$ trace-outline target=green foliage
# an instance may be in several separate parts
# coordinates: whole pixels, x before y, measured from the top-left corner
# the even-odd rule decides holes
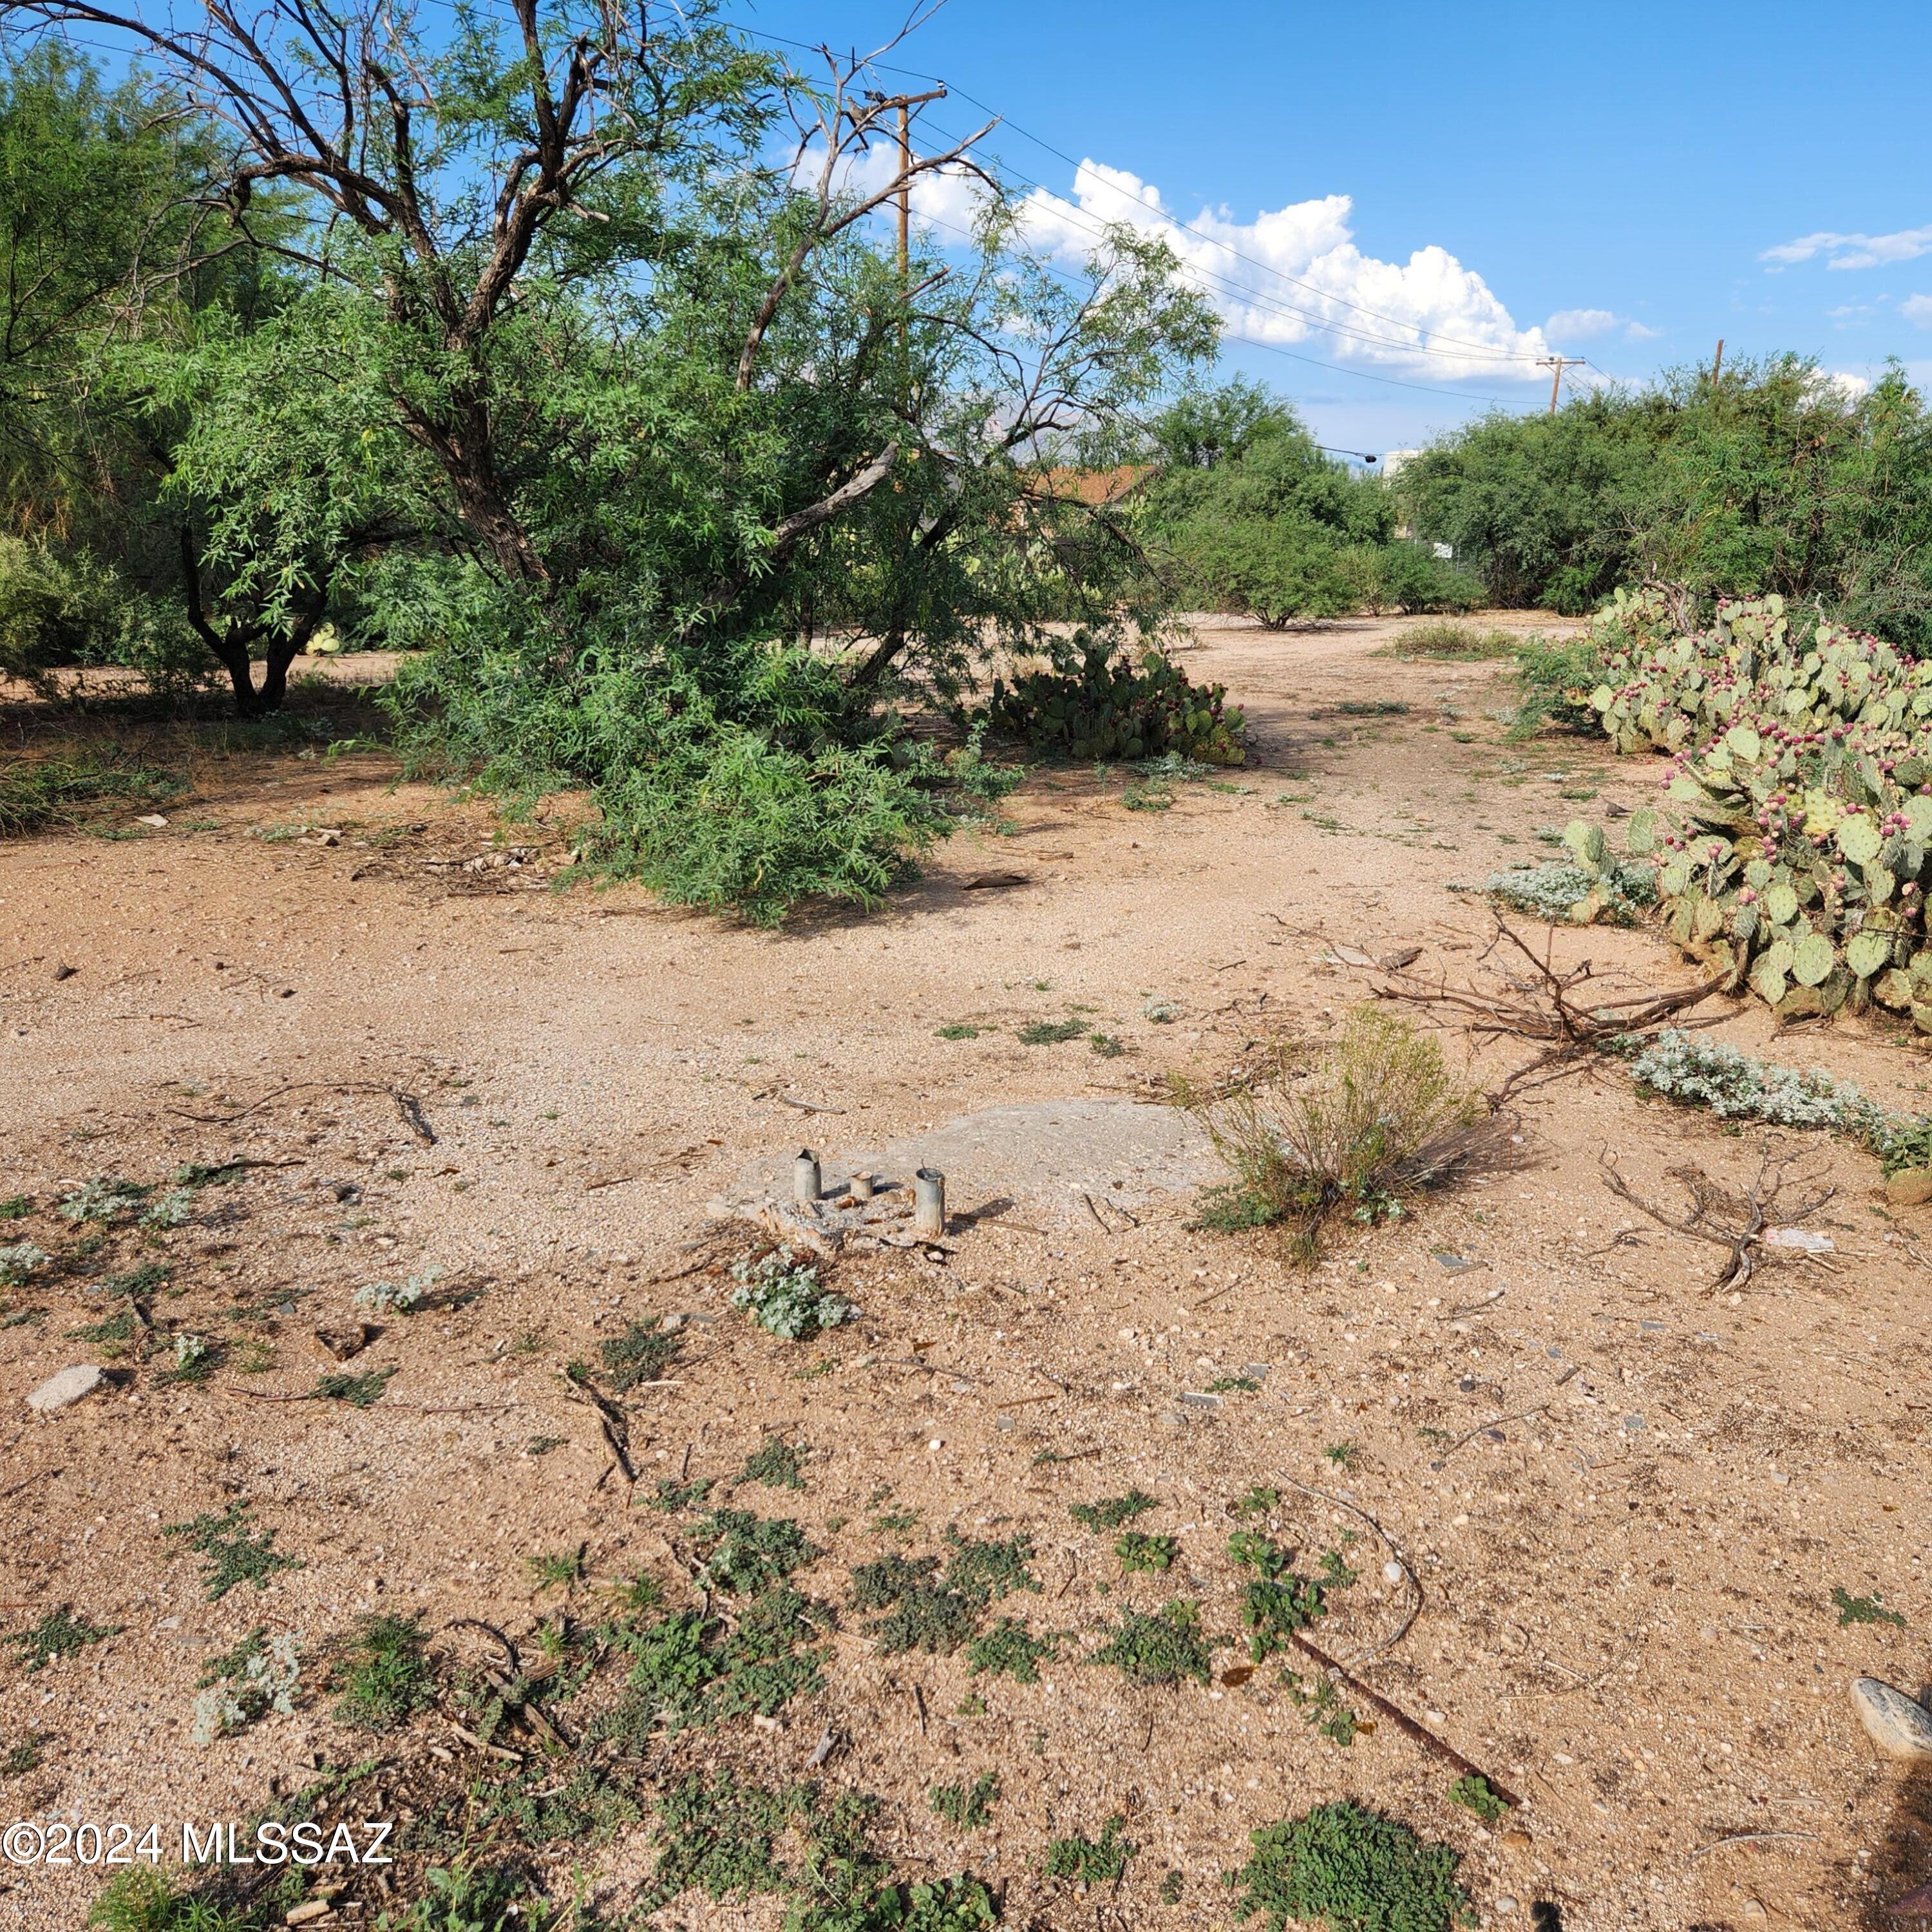
[[[1291,1553],[1258,1532],[1241,1531],[1231,1535],[1227,1550],[1234,1562],[1257,1573],[1246,1586],[1241,1622],[1247,1630],[1250,1656],[1257,1664],[1289,1648],[1293,1634],[1328,1613],[1322,1584],[1298,1576],[1292,1571]]]
[[[1173,1536],[1129,1531],[1123,1533],[1115,1543],[1114,1551],[1124,1574],[1164,1572],[1171,1568],[1178,1551],[1178,1544]]]
[[[1319,1679],[1312,1690],[1298,1673],[1291,1670],[1282,1672],[1282,1682],[1291,1700],[1301,1711],[1304,1720],[1319,1734],[1344,1749],[1352,1745],[1360,1726],[1355,1714],[1342,1700],[1336,1683],[1328,1676]]]
[[[752,1484],[802,1491],[806,1486],[801,1471],[801,1460],[799,1448],[782,1436],[772,1436],[748,1456],[736,1481],[740,1485]]]
[[[310,1394],[316,1399],[342,1401],[359,1408],[368,1408],[380,1400],[388,1380],[399,1371],[392,1366],[361,1372],[340,1371],[324,1373],[318,1378]]]
[[[1159,566],[1176,576],[1183,598],[1192,608],[1247,612],[1274,628],[1295,619],[1335,616],[1356,609],[1454,611],[1479,602],[1474,587],[1424,547],[1397,537],[1394,498],[1378,478],[1352,472],[1320,450],[1288,406],[1238,383],[1226,391],[1181,398],[1153,427],[1153,441],[1167,460],[1147,494],[1144,517]]]
[[[1481,574],[1492,602],[1582,614],[1596,608],[1618,584],[1659,578],[1684,586],[1691,602],[1706,610],[1717,598],[1768,592],[1821,606],[1833,616],[1922,652],[1932,640],[1932,583],[1924,535],[1932,511],[1932,437],[1922,400],[1895,366],[1864,396],[1852,396],[1808,359],[1784,356],[1729,365],[1714,382],[1707,370],[1676,371],[1642,391],[1595,393],[1548,416],[1491,416],[1451,435],[1407,464],[1397,488],[1420,535],[1451,542]]]
[[[1058,1044],[1083,1036],[1088,1030],[1086,1022],[1070,1018],[1063,1022],[1040,1022],[1029,1024],[1019,1030],[1016,1036],[1020,1044],[1031,1046]]]
[[[292,1714],[300,1685],[300,1658],[296,1638],[289,1633],[270,1639],[263,1627],[257,1627],[232,1649],[211,1660],[200,1673],[190,1741],[205,1747],[223,1735],[244,1729],[271,1714]]]
[[[1094,1504],[1075,1504],[1070,1505],[1070,1514],[1077,1524],[1094,1532],[1116,1529],[1157,1504],[1157,1499],[1136,1487],[1119,1498],[1104,1498]]]
[[[1886,1624],[1902,1629],[1906,1626],[1904,1617],[1894,1611],[1883,1609],[1882,1593],[1875,1592],[1868,1598],[1850,1595],[1841,1586],[1834,1586],[1832,1594],[1832,1603],[1839,1612],[1839,1626]]]
[[[1484,1825],[1492,1825],[1506,1815],[1510,1808],[1507,1802],[1493,1790],[1486,1778],[1480,1774],[1468,1774],[1456,1780],[1449,1787],[1448,1796],[1451,1802],[1472,1810]]]
[[[574,1585],[582,1575],[582,1562],[576,1552],[535,1553],[525,1558],[533,1584],[538,1588],[559,1587],[567,1588]]]
[[[858,1312],[852,1304],[820,1285],[816,1264],[798,1264],[789,1248],[781,1246],[754,1261],[734,1263],[732,1273],[739,1286],[732,1291],[730,1301],[769,1332],[787,1340],[802,1340],[854,1318]]]
[[[704,1552],[701,1572],[711,1584],[735,1596],[752,1595],[785,1579],[823,1553],[811,1544],[796,1521],[788,1519],[761,1519],[752,1511],[722,1509],[712,1510],[692,1528],[692,1539]]]
[[[460,1861],[447,1868],[430,1867],[423,1875],[427,1891],[397,1918],[387,1915],[378,1924],[381,1932],[517,1932],[525,1923],[530,1892],[521,1877],[514,1870]]]
[[[1402,655],[1462,661],[1480,660],[1512,656],[1528,650],[1540,640],[1527,640],[1511,632],[1498,628],[1482,630],[1471,624],[1450,620],[1440,620],[1406,628],[1401,632],[1396,646]]]
[[[358,1730],[380,1732],[397,1729],[434,1702],[436,1672],[428,1652],[428,1635],[417,1616],[384,1613],[364,1617],[341,1646],[334,1675],[334,1688],[340,1694],[334,1712],[338,1720]]]
[[[1026,1566],[1032,1550],[1024,1536],[1004,1541],[963,1539],[950,1528],[946,1534],[950,1552],[942,1574],[936,1555],[912,1558],[895,1553],[854,1568],[850,1600],[859,1610],[886,1612],[866,1628],[885,1655],[916,1650],[950,1655],[976,1634],[986,1611],[994,1600],[1016,1590],[1038,1591],[1040,1586]]]
[[[1246,758],[1240,741],[1245,720],[1240,710],[1228,707],[1224,686],[1198,687],[1166,656],[1150,650],[1136,662],[1083,633],[1076,638],[1063,663],[1018,675],[1010,684],[996,678],[988,716],[994,730],[1024,740],[1042,753],[1081,760],[1141,760],[1174,752],[1218,766],[1239,765]]]
[[[1068,1880],[1084,1885],[1118,1882],[1124,1876],[1126,1866],[1139,1847],[1120,1835],[1125,1820],[1118,1815],[1108,1818],[1098,1840],[1078,1834],[1050,1841],[1045,1864],[1046,1876],[1050,1879]]]
[[[1482,1156],[1489,1132],[1480,1099],[1450,1074],[1438,1042],[1382,1010],[1358,1007],[1312,1066],[1295,1048],[1281,1048],[1262,1068],[1216,1091],[1205,1091],[1179,1078],[1172,1082],[1174,1100],[1204,1125],[1233,1180],[1204,1199],[1200,1212],[1228,1226],[1290,1223],[1301,1256],[1312,1257],[1324,1221],[1337,1213],[1366,1225],[1402,1214],[1405,1198],[1429,1186],[1444,1184]]]
[[[1665,748],[1676,754],[1666,792],[1674,815],[1660,836],[1658,888],[1666,932],[1688,953],[1721,974],[1732,992],[1749,988],[1786,1020],[1884,1006],[1932,1032],[1932,958],[1926,956],[1925,892],[1932,866],[1932,671],[1874,640],[1820,622],[1808,638],[1795,631],[1780,598],[1721,606],[1708,632],[1678,635],[1660,603],[1630,601],[1614,617],[1630,648],[1606,653],[1606,676],[1590,697],[1618,748]]]
[[[1251,1856],[1244,1868],[1226,1875],[1227,1882],[1243,1893],[1235,1908],[1238,1918],[1262,1918],[1271,1932],[1286,1932],[1291,1924],[1318,1923],[1329,1932],[1449,1932],[1475,1919],[1466,1894],[1455,1881],[1460,1857],[1450,1846],[1426,1843],[1406,1826],[1344,1800],[1316,1808],[1299,1818],[1253,1832]]]
[[[674,1333],[668,1333],[659,1325],[634,1322],[628,1324],[622,1335],[602,1342],[599,1350],[614,1393],[626,1393],[640,1384],[662,1378],[678,1352],[681,1338]]]
[[[711,1478],[700,1478],[682,1484],[669,1478],[661,1478],[649,1505],[653,1509],[664,1513],[677,1513],[698,1508],[706,1502],[714,1484]]]
[[[181,1888],[172,1872],[139,1863],[114,1875],[92,1906],[86,1924],[99,1932],[252,1932],[248,1917],[224,1910],[212,1900]]]
[[[71,1656],[83,1647],[118,1635],[121,1626],[96,1626],[72,1616],[70,1606],[64,1604],[48,1612],[32,1629],[9,1634],[3,1640],[14,1648],[16,1664],[28,1672],[37,1672],[62,1657]]]
[[[202,1558],[202,1580],[208,1601],[218,1601],[238,1584],[252,1582],[258,1590],[266,1588],[268,1578],[278,1572],[304,1567],[302,1558],[274,1550],[274,1528],[254,1525],[248,1503],[238,1501],[219,1515],[207,1513],[183,1523],[163,1526],[164,1536],[182,1539],[188,1548]]]
[[[1198,1605],[1190,1600],[1176,1599],[1153,1615],[1129,1612],[1108,1643],[1084,1660],[1090,1664],[1110,1665],[1120,1670],[1132,1682],[1147,1686],[1168,1685],[1189,1677],[1204,1685],[1210,1680],[1212,1644],[1201,1634]]]
[[[766,1585],[731,1622],[690,1612],[674,1613],[642,1628],[620,1626],[609,1634],[616,1647],[634,1660],[622,1700],[597,1726],[597,1736],[626,1738],[635,1754],[658,1724],[674,1732],[754,1713],[772,1717],[793,1699],[822,1690],[826,1652],[820,1642],[830,1613],[784,1582]]]
[[[967,1643],[965,1652],[969,1675],[1004,1674],[1024,1684],[1038,1682],[1040,1662],[1055,1660],[1058,1655],[1057,1643],[1052,1637],[1034,1639],[1022,1621],[1008,1617],[998,1619],[990,1629]]]
[[[928,1794],[930,1806],[935,1814],[956,1829],[967,1831],[982,1829],[990,1820],[992,1806],[1001,1793],[998,1774],[990,1771],[983,1774],[970,1785],[956,1784],[934,1786]]]

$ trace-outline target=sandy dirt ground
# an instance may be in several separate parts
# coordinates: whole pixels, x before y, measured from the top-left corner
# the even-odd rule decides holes
[[[1156,812],[1126,810],[1120,776],[1042,770],[877,917],[809,917],[770,934],[654,906],[639,892],[548,891],[568,814],[506,831],[372,753],[208,758],[163,826],[28,838],[0,848],[0,1194],[32,1204],[0,1239],[38,1243],[58,1262],[0,1294],[0,1628],[25,1630],[55,1606],[119,1633],[34,1670],[0,1651],[0,1822],[247,1820],[332,1766],[381,1760],[368,1802],[406,1821],[430,1785],[506,1772],[435,1713],[374,1742],[338,1723],[316,1662],[297,1708],[202,1748],[189,1740],[199,1673],[256,1627],[296,1634],[309,1658],[374,1611],[479,1619],[520,1640],[565,1610],[592,1618],[599,1580],[645,1569],[692,1600],[680,1520],[640,1505],[664,1476],[729,1479],[772,1432],[801,1445],[805,1490],[739,1490],[736,1505],[796,1517],[824,1553],[796,1580],[836,1603],[854,1563],[962,1533],[1031,1538],[1040,1590],[1002,1605],[1060,1640],[1036,1684],[968,1675],[961,1656],[883,1655],[846,1615],[821,1694],[656,1748],[644,1778],[728,1762],[775,1785],[809,1774],[883,1799],[878,1842],[909,1876],[972,1869],[1002,1891],[1006,1924],[1047,1928],[1232,1922],[1223,1883],[1256,1828],[1348,1796],[1455,1845],[1483,1926],[1569,1928],[1870,1928],[1932,1871],[1932,1798],[1874,1750],[1846,1694],[1861,1672],[1915,1690],[1932,1677],[1932,1395],[1923,1208],[1887,1208],[1869,1155],[1816,1136],[1769,1137],[1839,1190],[1817,1219],[1834,1255],[1762,1270],[1744,1294],[1712,1294],[1718,1252],[1659,1229],[1606,1189],[1600,1159],[1660,1198],[1681,1167],[1748,1182],[1763,1138],[1638,1096],[1614,1063],[1528,1094],[1519,1106],[1520,1161],[1293,1266],[1278,1235],[1190,1231],[1201,1150],[1155,1102],[1171,1071],[1213,1078],[1277,1036],[1321,1040],[1377,980],[1331,952],[1422,948],[1419,971],[1475,975],[1490,916],[1454,885],[1549,853],[1537,830],[1656,796],[1661,766],[1568,740],[1506,743],[1507,670],[1403,657],[1399,626],[1361,621],[1282,635],[1214,622],[1186,661],[1248,706],[1253,761]],[[810,1344],[777,1340],[730,1310],[726,1264],[762,1244],[710,1208],[760,1162],[883,1148],[894,1163],[944,1135],[953,1226],[941,1251],[884,1247],[831,1269],[860,1318]],[[1310,1564],[1332,1547],[1361,1574],[1316,1633],[1330,1655],[1523,1801],[1491,1827],[1447,1798],[1454,1766],[1370,1707],[1347,1748],[1319,1734],[1272,1662],[1244,1675],[1233,1510],[1256,1484],[1280,1492],[1265,1526]],[[1738,1007],[1718,1035],[1923,1108],[1928,1059],[1890,1025],[1852,1022],[1774,1042],[1763,1010]],[[615,1466],[601,1413],[560,1371],[638,1320],[688,1317],[664,1382],[621,1399],[636,1490]],[[1216,1678],[1149,1690],[1083,1661],[1121,1614],[1198,1600]],[[71,1223],[50,1210],[91,1180],[244,1161],[173,1228]],[[148,1304],[155,1331],[208,1336],[222,1352],[200,1382],[73,1334],[112,1312],[99,1280],[147,1263],[167,1271]],[[302,1564],[209,1603],[175,1525],[242,1501]],[[1068,1508],[1138,1486],[1158,1502],[1135,1526],[1178,1540],[1172,1570],[1129,1576]],[[101,1874],[0,1864],[0,1928],[79,1927]],[[652,1862],[650,1816],[542,1850],[544,1872],[592,1874],[621,1909]],[[1117,1887],[1043,1876],[1047,1842],[1119,1818],[1137,1851]],[[1649,932],[1562,934],[1556,953],[1671,988],[1692,972]],[[338,1362],[314,1337],[366,1318],[382,1330],[347,1367],[395,1371],[371,1406],[302,1398]],[[988,1827],[962,1834],[934,1816],[926,1792],[991,1768],[1002,1786]],[[371,1924],[400,1896],[388,1874],[340,1873],[326,1924]],[[780,1906],[690,1896],[664,1924],[776,1927]],[[24,1399],[56,1370],[92,1361],[111,1382],[43,1418]],[[370,1318],[356,1289],[436,1270],[417,1312]],[[1072,1016],[1118,1041],[1021,1044],[1020,1028]],[[580,1552],[582,1582],[540,1588],[530,1557]],[[1034,1136],[1015,1150],[972,1118],[1003,1107]],[[1843,1624],[1834,1588],[1903,1620]]]

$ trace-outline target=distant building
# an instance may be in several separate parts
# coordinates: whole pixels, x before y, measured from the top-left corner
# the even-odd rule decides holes
[[[1060,501],[1078,502],[1090,508],[1111,507],[1126,502],[1158,472],[1159,466],[1150,464],[1124,464],[1101,470],[1072,466],[1050,467],[1036,472],[1028,493]]]
[[[1408,462],[1424,453],[1420,449],[1408,448],[1390,451],[1383,454],[1381,459],[1381,473],[1385,479],[1394,477]]]

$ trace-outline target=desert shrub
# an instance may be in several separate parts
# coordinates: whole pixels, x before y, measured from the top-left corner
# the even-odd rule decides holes
[[[1286,1932],[1290,1924],[1318,1924],[1330,1932],[1446,1932],[1474,1921],[1468,1896],[1456,1881],[1460,1856],[1449,1846],[1424,1841],[1407,1826],[1343,1800],[1317,1807],[1300,1817],[1253,1832],[1250,1858],[1240,1870],[1226,1874],[1227,1883],[1243,1893],[1235,1907],[1237,1918],[1262,1918],[1272,1932]]]
[[[1388,1013],[1366,1006],[1354,1010],[1334,1043],[1312,1058],[1295,1046],[1279,1048],[1262,1070],[1211,1093],[1177,1080],[1174,1097],[1203,1124],[1233,1179],[1205,1197],[1203,1214],[1245,1226],[1289,1223],[1304,1256],[1314,1254],[1322,1222],[1337,1212],[1368,1224],[1400,1214],[1414,1192],[1447,1180],[1489,1150],[1495,1137],[1480,1099],[1449,1071],[1438,1042]]]
[[[110,809],[154,808],[188,789],[173,772],[127,760],[115,748],[62,758],[20,758],[0,770],[0,838],[16,838],[50,825],[80,825]]]
[[[149,692],[166,697],[182,697],[204,686],[213,667],[179,606],[135,591],[107,565],[83,552],[63,553],[40,541],[0,536],[0,676],[20,680],[45,694],[53,694],[58,668],[110,664],[134,670]]]
[[[1512,736],[1528,736],[1551,723],[1574,733],[1592,734],[1598,728],[1598,716],[1590,701],[1590,694],[1604,676],[1604,656],[1593,634],[1559,640],[1534,638],[1526,641],[1518,656],[1516,675],[1521,699],[1510,728]]]
[[[1076,641],[1077,654],[1067,664],[995,680],[988,716],[993,730],[1024,740],[1042,753],[1079,759],[1138,760],[1159,758],[1171,752],[1222,766],[1243,763],[1244,714],[1227,704],[1224,686],[1196,686],[1172,661],[1157,651],[1148,651],[1137,662],[1082,634]]]

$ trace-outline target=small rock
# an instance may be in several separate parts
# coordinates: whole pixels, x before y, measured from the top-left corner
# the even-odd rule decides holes
[[[1018,1426],[1016,1418],[1006,1415],[1000,1415],[996,1418],[995,1426],[996,1430],[1004,1432],[1015,1431]]]
[[[1438,1265],[1445,1271],[1454,1274],[1482,1268],[1487,1265],[1481,1261],[1448,1251],[1438,1251],[1432,1256]]]
[[[1219,1395],[1202,1391],[1184,1391],[1179,1395],[1178,1400],[1186,1406],[1212,1411],[1220,1410],[1223,1406],[1222,1398]]]
[[[1887,1200],[1894,1205],[1922,1205],[1932,1200],[1932,1166],[1904,1169],[1888,1177],[1884,1186]]]
[[[1497,1911],[1504,1913],[1514,1913],[1517,1909],[1518,1901],[1512,1894],[1504,1894],[1498,1896],[1496,1901]]]
[[[316,1340],[326,1352],[338,1361],[346,1361],[363,1351],[382,1334],[381,1328],[363,1322],[342,1329],[318,1329],[314,1331]]]
[[[1420,946],[1412,945],[1398,949],[1381,956],[1376,963],[1383,970],[1394,971],[1403,969],[1420,958],[1423,950]]]
[[[51,1414],[76,1403],[101,1385],[105,1378],[102,1368],[94,1365],[76,1365],[62,1370],[30,1393],[26,1399],[29,1408],[38,1414]]]
[[[1532,1841],[1530,1833],[1518,1826],[1511,1826],[1504,1829],[1499,1834],[1498,1842],[1504,1849],[1513,1851],[1526,1851],[1531,1848]]]
[[[303,1925],[333,1916],[333,1906],[327,1899],[315,1898],[292,1907],[285,1914],[284,1924],[290,1926]]]
[[[1392,1559],[1384,1563],[1382,1572],[1384,1582],[1391,1586],[1400,1584],[1403,1580],[1406,1572],[1400,1563]]]
[[[1855,1708],[1869,1736],[1880,1750],[1893,1758],[1913,1761],[1932,1760],[1932,1712],[1905,1694],[1879,1680],[1862,1676],[1853,1681],[1850,1691]]]
[[[52,976],[56,982],[62,982],[78,974],[80,968],[64,962],[56,964]]]
[[[168,819],[163,814],[157,813],[141,815],[136,819],[136,823],[155,829],[166,828],[169,823]]]

